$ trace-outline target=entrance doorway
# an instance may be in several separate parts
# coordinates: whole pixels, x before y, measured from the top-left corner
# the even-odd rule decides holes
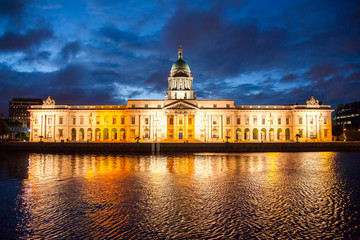
[[[183,138],[183,133],[181,132],[179,132],[179,139],[182,140]]]

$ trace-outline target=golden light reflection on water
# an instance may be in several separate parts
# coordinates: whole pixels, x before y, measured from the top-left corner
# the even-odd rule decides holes
[[[152,237],[170,236],[176,238],[184,237],[178,233],[186,228],[191,238],[200,238],[204,236],[220,237],[214,233],[225,232],[230,228],[229,238],[249,234],[250,237],[267,238],[273,236],[319,236],[330,224],[334,224],[334,229],[340,232],[343,227],[340,223],[344,213],[344,205],[348,200],[343,189],[343,183],[336,169],[335,159],[338,153],[324,152],[322,153],[260,153],[238,154],[192,154],[172,156],[156,155],[147,156],[89,155],[73,155],[31,154],[29,158],[28,179],[24,183],[21,199],[22,203],[21,207],[28,216],[18,228],[32,228],[36,237],[61,232],[61,222],[67,221],[66,229],[76,237],[83,234],[97,238],[105,234],[98,229],[112,229],[105,235],[109,238],[119,236],[128,237],[132,234],[159,234]],[[248,232],[248,228],[256,228],[255,233]],[[44,233],[44,228],[52,229]],[[84,229],[83,225],[92,225]]]

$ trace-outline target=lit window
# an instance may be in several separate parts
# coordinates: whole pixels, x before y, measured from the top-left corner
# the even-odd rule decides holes
[[[52,118],[48,118],[48,124],[51,125],[52,123]]]
[[[104,124],[107,125],[108,123],[108,117],[104,117]]]
[[[191,125],[192,125],[192,118],[188,118],[188,124]]]

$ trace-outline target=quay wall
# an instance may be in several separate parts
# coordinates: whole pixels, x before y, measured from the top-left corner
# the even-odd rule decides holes
[[[202,152],[225,153],[248,152],[301,152],[324,151],[360,151],[360,142],[347,142],[295,143],[42,143],[38,142],[34,143],[24,142],[2,142],[0,145],[0,153],[4,151],[34,152],[65,153],[104,153],[108,152],[127,153],[140,153],[144,154],[149,153],[191,153]]]

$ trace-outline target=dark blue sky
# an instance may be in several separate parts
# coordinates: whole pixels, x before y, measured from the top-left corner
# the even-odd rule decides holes
[[[271,1],[254,0],[242,1],[150,1],[136,0],[126,1],[78,0],[64,1],[0,0],[0,112],[7,115],[8,101],[15,97],[33,97],[45,99],[50,94],[58,104],[124,104],[127,99],[163,99],[167,86],[167,78],[173,62],[177,60],[177,47],[182,44],[184,59],[190,66],[194,79],[194,87],[198,98],[234,99],[237,104],[286,104],[303,103],[313,95],[325,104],[332,104],[334,109],[338,103],[360,101],[360,2],[347,0]]]

